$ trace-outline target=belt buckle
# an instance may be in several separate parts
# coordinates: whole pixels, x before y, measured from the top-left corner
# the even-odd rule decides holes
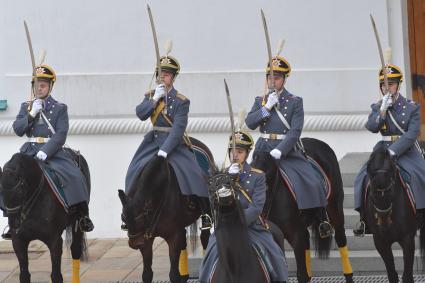
[[[269,134],[269,138],[274,140],[277,139],[277,134],[273,133],[271,134]]]
[[[391,141],[394,142],[398,140],[399,138],[400,137],[396,135],[392,135],[391,137]]]
[[[44,137],[36,137],[36,142],[39,143],[44,143]]]

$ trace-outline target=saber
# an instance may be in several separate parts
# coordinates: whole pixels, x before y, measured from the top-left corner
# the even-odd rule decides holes
[[[160,56],[158,43],[156,30],[151,9],[149,5],[147,5],[148,15],[149,13],[149,18],[151,26],[154,43],[156,56],[156,66],[158,71],[157,73],[156,80],[157,84],[160,84],[161,83],[160,78],[161,73]]]
[[[267,24],[264,12],[261,8],[261,13],[263,25],[265,36],[267,47],[268,56],[269,60],[270,71],[270,75],[272,79],[272,83],[271,87],[269,84],[269,88],[275,88],[274,83],[274,79],[273,81],[274,76],[274,72],[272,62],[272,56],[270,40]]]
[[[233,162],[235,162],[235,150],[236,146],[235,133],[235,128],[233,111],[232,106],[229,89],[225,78],[224,81],[225,89],[227,101],[229,114],[230,118],[231,129],[232,141],[232,154]]]
[[[34,92],[34,87],[36,90],[37,84],[37,79],[36,72],[35,59],[32,44],[31,38],[28,26],[25,20],[24,21],[24,25],[26,33],[26,36],[28,44],[30,54],[31,58],[32,68],[32,75],[34,79],[34,85],[31,90],[28,108],[28,111],[30,111],[32,107],[32,103]]]
[[[374,32],[377,44],[381,62],[384,78],[385,94],[388,92],[388,79],[385,67],[385,62],[383,54],[383,52],[379,36],[375,22],[373,17],[371,13],[370,16],[370,18]]]

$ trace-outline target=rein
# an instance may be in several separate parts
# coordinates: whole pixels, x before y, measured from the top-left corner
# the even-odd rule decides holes
[[[6,206],[6,210],[8,214],[12,215],[16,214],[20,214],[19,219],[20,217],[20,222],[18,227],[16,228],[16,232],[18,232],[23,223],[24,223],[35,204],[43,188],[44,184],[44,177],[42,173],[40,180],[40,181],[36,189],[31,195],[30,197],[22,202],[21,205],[15,206],[17,207],[10,208]],[[14,189],[20,188],[29,187],[25,181],[20,177],[18,183],[10,190],[16,190]],[[5,171],[7,170],[11,170],[9,169],[5,169]]]

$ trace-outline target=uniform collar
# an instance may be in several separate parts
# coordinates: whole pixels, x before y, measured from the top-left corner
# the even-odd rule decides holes
[[[169,91],[167,94],[168,97],[172,98],[176,96],[177,94],[177,92],[175,88],[174,89],[174,85]]]
[[[45,99],[44,98],[45,106],[45,110],[49,110],[57,101],[50,95]]]
[[[243,181],[248,177],[251,170],[251,166],[246,162],[244,162],[242,170],[240,174],[240,180]]]

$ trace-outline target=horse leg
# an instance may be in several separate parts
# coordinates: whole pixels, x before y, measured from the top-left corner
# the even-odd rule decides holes
[[[63,241],[60,235],[59,237],[48,245],[50,252],[52,266],[51,281],[55,283],[61,283],[63,282],[63,278],[61,272],[61,266],[62,246]]]
[[[404,237],[400,244],[402,248],[403,252],[404,265],[404,269],[402,278],[402,282],[405,283],[414,283],[413,276],[414,252],[415,252],[415,242],[414,235],[410,235],[405,237]]]
[[[79,228],[77,224],[74,220],[74,224],[72,226],[72,241],[71,245],[72,265],[72,283],[80,283],[80,260],[82,256],[83,252],[84,233]]]
[[[186,283],[187,282],[189,278],[188,261],[187,244],[186,233],[186,229],[184,228],[182,228],[182,235],[184,238],[184,245],[181,250],[180,252],[179,263],[179,271],[182,283]],[[194,240],[196,241],[196,237]],[[193,240],[193,235],[192,238]]]
[[[179,263],[180,253],[180,252],[184,246],[185,242],[185,234],[179,233],[173,233],[175,234],[165,240],[167,241],[169,247],[170,269],[169,276],[171,283],[180,283]]]
[[[30,276],[31,278],[28,268],[28,249],[29,241],[23,240],[16,237],[12,239],[12,242],[14,251],[17,257],[19,262],[20,272],[20,283],[30,283]]]
[[[144,283],[151,283],[153,278],[152,264],[153,254],[153,249],[152,249],[154,238],[152,238],[144,241],[144,245],[143,246],[140,250],[142,254],[143,260],[143,266],[142,279]]]
[[[387,272],[388,279],[390,283],[395,283],[399,282],[398,274],[397,273],[395,267],[393,254],[391,248],[391,244],[386,241],[381,237],[379,237],[374,234],[373,237],[375,246],[377,250],[381,256],[384,262]]]
[[[297,279],[299,283],[305,283],[310,282],[310,277],[307,272],[306,263],[306,254],[305,239],[306,235],[305,234],[305,228],[289,227],[292,229],[286,229],[284,233],[287,240],[293,248],[295,256],[297,268]],[[289,230],[293,233],[288,233]]]
[[[353,283],[353,271],[349,257],[349,251],[347,245],[347,238],[345,233],[344,222],[344,216],[342,206],[338,207],[331,206],[333,203],[331,202],[328,207],[328,211],[331,222],[334,227],[335,233],[335,240],[337,244],[339,250],[342,266],[344,276],[347,283]]]

